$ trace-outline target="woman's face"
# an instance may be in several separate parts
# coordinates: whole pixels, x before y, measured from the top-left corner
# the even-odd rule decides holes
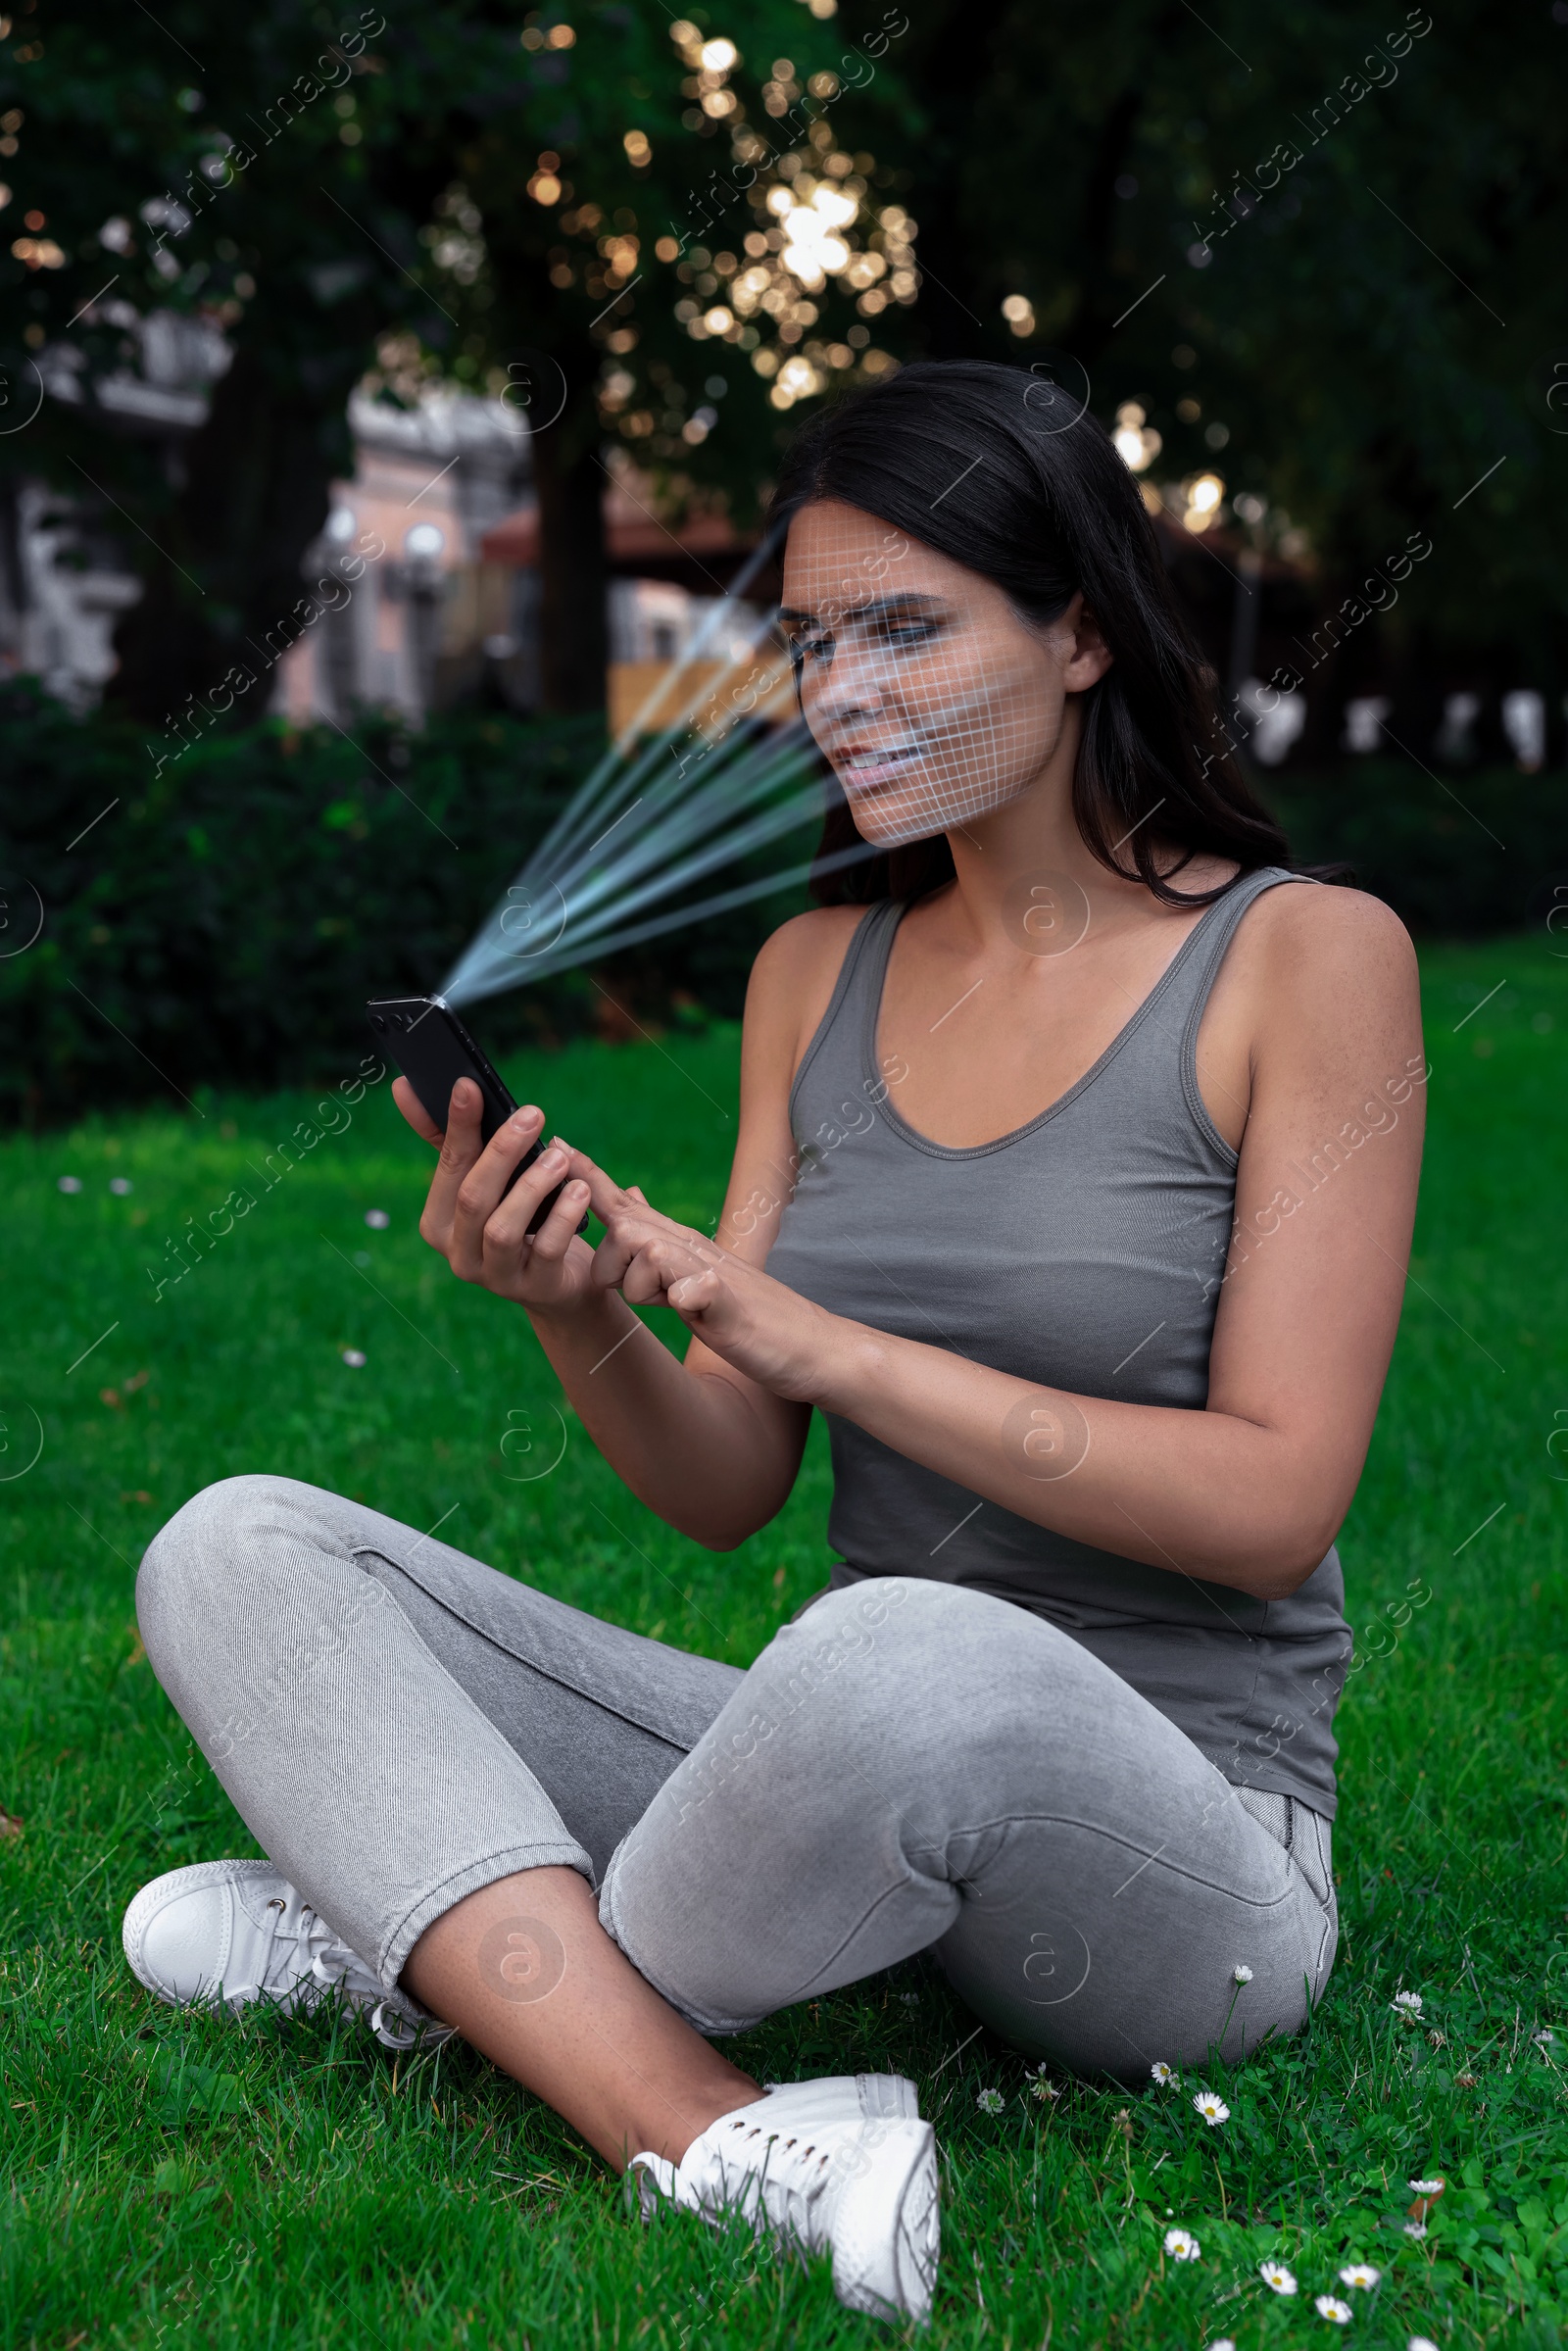
[[[1088,684],[1109,663],[1102,647],[1086,675],[1078,597],[1054,624],[1026,624],[995,583],[852,506],[826,500],[804,507],[791,523],[785,556],[782,623],[797,660],[805,717],[845,790],[858,831],[880,847],[911,842],[985,816],[1022,794],[1040,773],[1060,739],[1067,694]]]

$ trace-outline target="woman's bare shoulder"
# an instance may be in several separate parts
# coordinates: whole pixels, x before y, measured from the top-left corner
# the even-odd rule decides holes
[[[1365,1068],[1401,1065],[1420,1050],[1419,980],[1413,947],[1403,925],[1386,903],[1351,888],[1305,882],[1268,889],[1247,908],[1230,943],[1202,1018],[1197,1053],[1199,1083],[1211,1118],[1234,1150],[1264,1094],[1351,1083]]]
[[[796,1004],[803,1008],[818,999],[808,1036],[825,1011],[865,908],[860,906],[815,906],[808,914],[797,914],[766,938],[753,967],[753,995],[771,1004]]]
[[[817,974],[826,966],[830,968],[830,992],[850,940],[867,909],[859,905],[844,905],[817,907],[789,919],[769,936],[757,956],[753,971],[794,983]]]
[[[856,905],[816,908],[788,920],[766,940],[754,963],[747,1001],[747,1032],[765,1040],[769,1058],[782,1061],[791,1076],[825,1013],[852,939],[866,909]]]
[[[1369,1056],[1379,1059],[1397,1047],[1402,1053],[1417,1050],[1420,1030],[1419,975],[1414,946],[1403,924],[1386,902],[1354,888],[1308,883],[1270,889],[1253,904],[1239,926],[1226,975],[1232,1005],[1249,1030],[1253,1062],[1282,1055],[1285,1064],[1350,1069]]]
[[[1363,985],[1380,977],[1398,982],[1413,980],[1416,970],[1415,949],[1405,926],[1387,903],[1357,888],[1309,881],[1266,890],[1251,906],[1239,928],[1237,945],[1245,944],[1261,967],[1285,986],[1310,978],[1333,988]]]

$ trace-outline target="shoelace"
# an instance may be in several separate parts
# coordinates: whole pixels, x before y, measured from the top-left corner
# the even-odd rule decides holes
[[[729,2130],[743,2133],[739,2146],[728,2133],[717,2145],[719,2175],[726,2192],[739,2187],[743,2209],[747,2205],[746,2189],[754,2189],[754,2219],[766,2218],[775,2229],[808,2244],[812,2209],[832,2176],[833,2150],[817,2150],[815,2143],[737,2121]],[[753,2141],[765,2142],[760,2166]],[[783,2195],[783,2211],[777,2209],[778,2196]]]
[[[358,2006],[368,2008],[368,2024],[384,2046],[397,2050],[412,2047],[420,2034],[420,2023],[393,2006],[379,1981],[307,1902],[286,1903],[275,1897],[268,1906],[268,1923],[258,1979],[254,1984],[236,1987],[230,1997],[286,1999],[302,2007],[313,2007],[338,1987]],[[450,2037],[453,2030],[431,2021],[422,2028],[428,2042]]]
[[[351,1990],[380,1992],[381,1987],[308,1903],[273,1898],[267,1905],[265,1937],[254,1982],[231,1986],[228,1997],[245,2001],[305,1996],[302,2004],[311,2004],[335,1984],[343,1981]]]

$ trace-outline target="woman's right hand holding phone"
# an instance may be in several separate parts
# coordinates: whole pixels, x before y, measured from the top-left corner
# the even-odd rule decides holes
[[[532,1104],[517,1109],[486,1146],[481,1139],[482,1100],[477,1084],[464,1078],[454,1087],[445,1133],[433,1123],[405,1076],[394,1081],[393,1096],[406,1121],[426,1141],[439,1147],[439,1159],[419,1224],[421,1238],[446,1258],[454,1274],[547,1317],[603,1305],[589,1279],[594,1252],[576,1233],[589,1201],[589,1186],[580,1179],[570,1180],[536,1233],[526,1230],[540,1203],[569,1173],[570,1149],[555,1143],[506,1191],[511,1173],[542,1135],[544,1112]]]

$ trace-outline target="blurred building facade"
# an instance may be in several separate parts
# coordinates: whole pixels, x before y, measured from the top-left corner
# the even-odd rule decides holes
[[[514,663],[532,636],[528,590],[482,557],[483,536],[515,508],[531,477],[526,422],[498,402],[460,392],[430,394],[413,409],[355,394],[349,417],[356,458],[353,478],[334,484],[329,516],[304,566],[307,581],[338,582],[347,593],[324,612],[280,663],[273,708],[298,722],[320,716],[344,723],[361,707],[393,710],[417,726],[428,712],[478,688],[487,662]]]
[[[342,722],[357,706],[393,709],[417,725],[429,710],[488,690],[517,713],[531,713],[539,703],[539,532],[526,422],[501,401],[442,392],[403,409],[357,394],[349,409],[357,461],[353,479],[335,485],[327,526],[307,561],[308,576],[332,577],[355,551],[378,546],[346,602],[307,632],[282,664],[275,708],[300,722],[322,716]],[[765,607],[730,603],[722,616],[714,611],[751,546],[720,514],[702,515],[673,529],[656,517],[651,488],[624,467],[606,484],[605,514],[609,567],[610,717],[616,732],[635,715],[706,628],[714,664],[736,659],[766,624]]]
[[[65,495],[22,473],[0,475],[0,675],[39,676],[47,691],[79,711],[93,707],[117,665],[113,638],[121,615],[139,599],[141,587],[112,514],[89,495]],[[91,401],[110,430],[157,439],[173,446],[206,420],[213,384],[226,371],[231,354],[219,329],[200,318],[163,310],[144,316],[127,302],[110,301],[102,307],[106,320],[133,339],[137,360],[95,381]],[[89,401],[78,350],[58,342],[39,353],[39,396],[80,409]]]
[[[319,717],[344,725],[357,709],[393,710],[416,727],[431,710],[485,691],[521,714],[539,707],[539,549],[527,420],[502,401],[434,388],[410,407],[356,393],[348,414],[356,461],[351,478],[333,484],[328,519],[302,566],[320,613],[277,665],[271,710],[301,724]],[[0,505],[0,675],[38,675],[48,691],[79,711],[93,708],[116,670],[115,627],[142,591],[112,514],[86,489],[79,497],[14,476]],[[636,713],[707,626],[716,669],[765,626],[764,607],[729,607],[719,646],[711,620],[751,544],[717,514],[669,529],[655,514],[652,489],[624,467],[607,486],[611,719],[617,729]],[[140,341],[139,364],[97,385],[94,395],[114,428],[154,436],[172,448],[202,423],[229,354],[217,330],[168,313],[140,319],[124,306]],[[84,398],[70,353],[45,355],[45,395],[74,403]]]
[[[522,714],[539,708],[539,532],[527,418],[502,400],[427,385],[410,406],[357,391],[350,404],[354,473],[333,486],[327,522],[303,564],[320,612],[277,665],[271,709],[294,721],[346,723],[363,708],[393,710],[416,727],[432,710],[482,694]],[[1212,471],[1155,488],[1149,471],[1162,445],[1132,402],[1116,416],[1115,444],[1139,481],[1186,608],[1229,694],[1240,745],[1265,769],[1307,752],[1372,757],[1391,748],[1386,723],[1392,710],[1373,631],[1355,640],[1352,667],[1337,666],[1335,706],[1325,712],[1311,676],[1335,631],[1333,616],[1313,635],[1317,594],[1305,546],[1248,493],[1227,502],[1224,478]],[[777,573],[759,578],[751,605],[724,600],[753,544],[716,509],[668,524],[623,452],[612,452],[606,497],[612,729],[674,722],[693,697],[718,686],[763,717],[788,715],[793,699],[764,639]],[[94,706],[116,669],[115,628],[142,592],[115,514],[88,490],[68,495],[12,473],[0,478],[0,676],[29,674],[78,711]],[[219,329],[202,319],[107,303],[104,315],[135,341],[134,359],[90,390],[107,429],[157,438],[171,455],[202,422],[231,355]],[[1453,678],[1433,695],[1426,753],[1459,768],[1505,745],[1523,770],[1542,767],[1558,715],[1533,688]],[[89,399],[76,351],[55,344],[40,354],[41,397],[80,406]]]

